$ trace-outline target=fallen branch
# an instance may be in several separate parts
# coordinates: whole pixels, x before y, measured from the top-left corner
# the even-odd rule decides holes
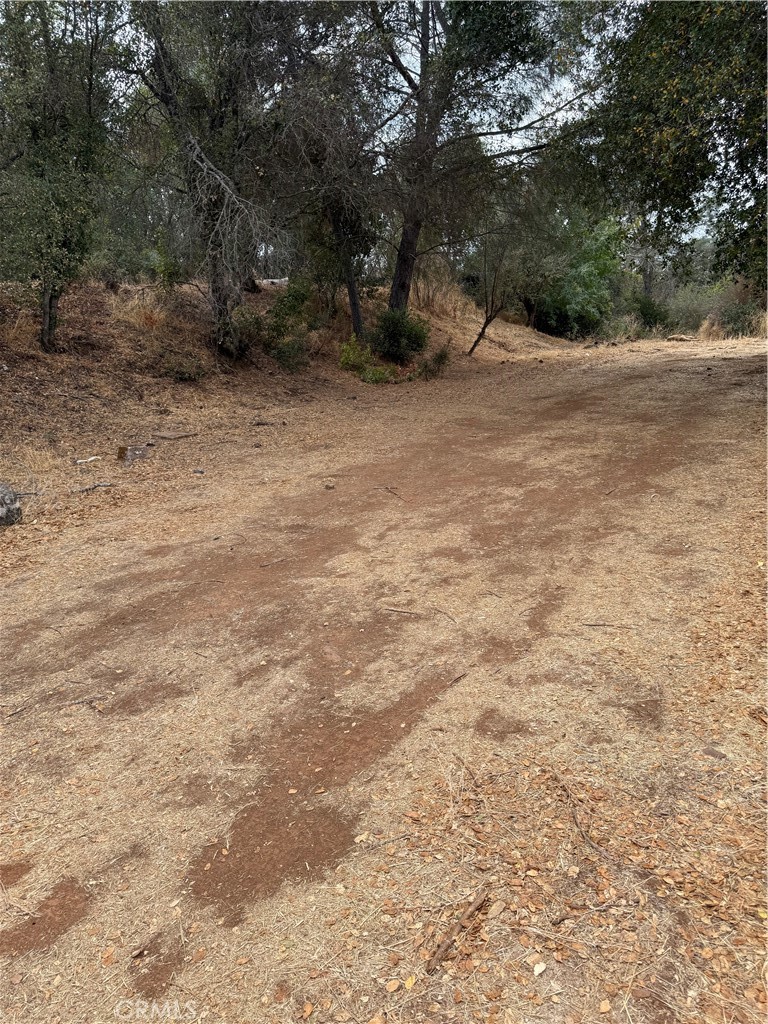
[[[581,625],[589,627],[604,627],[624,629],[631,629],[638,628],[633,624],[625,625],[606,622],[580,622]]]
[[[407,501],[407,500],[395,490],[388,486],[377,486],[373,488],[383,490],[384,490],[392,494],[400,499],[400,500]]]
[[[72,492],[70,493],[81,493],[79,494],[90,492],[100,488],[109,488],[114,485],[110,483],[96,483],[91,485],[90,485]]]
[[[105,699],[107,695],[98,694],[68,702],[63,707],[67,707],[86,704],[93,707],[96,700]],[[95,708],[97,710],[101,709]]]
[[[472,917],[480,910],[487,898],[487,890],[483,887],[460,919],[451,926],[440,944],[426,966],[426,974],[432,974],[443,961],[451,949],[456,938],[460,931],[467,928],[471,922]]]

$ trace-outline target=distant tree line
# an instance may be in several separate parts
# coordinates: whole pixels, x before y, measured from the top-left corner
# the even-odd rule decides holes
[[[39,292],[42,348],[54,352],[58,300],[70,283],[85,275],[111,282],[149,278],[167,286],[204,277],[211,311],[211,342],[223,355],[241,357],[250,342],[237,311],[255,276],[300,278],[333,313],[339,289],[345,289],[356,338],[369,336],[360,290],[373,284],[387,288],[390,330],[410,330],[407,312],[416,274],[436,252],[485,313],[482,334],[498,315],[514,308],[539,328],[571,336],[593,331],[615,312],[634,312],[645,324],[670,317],[670,287],[711,287],[726,274],[758,294],[766,287],[765,130],[766,11],[763,3],[681,3],[431,2],[181,2],[86,0],[5,0],[0,9],[0,279],[34,282]]]

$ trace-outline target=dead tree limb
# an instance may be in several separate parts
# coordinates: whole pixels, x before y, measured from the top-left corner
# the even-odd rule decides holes
[[[432,974],[446,957],[460,931],[467,928],[471,922],[472,917],[479,911],[487,899],[487,890],[483,887],[460,919],[453,924],[429,961],[426,968],[427,974]]]

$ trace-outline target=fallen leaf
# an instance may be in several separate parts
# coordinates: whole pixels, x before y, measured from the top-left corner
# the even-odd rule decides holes
[[[599,1009],[601,1013],[606,1013],[610,1012],[611,1008],[611,1003],[607,1000],[603,1000],[600,1004]]]
[[[506,903],[502,900],[497,900],[490,907],[486,915],[488,919],[493,919],[499,916],[506,908]]]
[[[399,979],[393,979],[386,983],[385,987],[387,992],[393,993],[400,987],[400,983]]]
[[[411,975],[405,980],[404,985],[406,990],[410,990],[416,982],[415,976]]]
[[[314,1007],[311,1002],[306,1002],[303,1007],[302,1019],[306,1020],[313,1013]]]
[[[101,955],[101,961],[104,966],[110,966],[114,964],[115,956],[115,947],[111,946],[104,950]]]
[[[193,952],[191,959],[193,963],[198,963],[202,961],[206,957],[207,953],[205,948],[201,947]]]
[[[533,970],[534,976],[538,977],[540,975],[546,970],[547,965],[543,962],[539,962],[534,965]]]

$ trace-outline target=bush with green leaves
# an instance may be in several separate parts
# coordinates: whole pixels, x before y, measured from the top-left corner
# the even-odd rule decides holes
[[[718,312],[718,318],[723,328],[729,336],[749,336],[755,334],[755,325],[763,308],[758,303],[749,301],[744,302],[736,301],[724,302]]]
[[[371,337],[371,346],[374,352],[382,358],[400,365],[405,365],[411,362],[416,354],[423,351],[427,344],[429,329],[427,323],[419,317],[402,310],[386,310],[378,319],[376,328]]]
[[[544,332],[563,337],[576,338],[596,332],[611,313],[613,302],[612,286],[620,274],[620,255],[623,236],[618,225],[610,221],[593,227],[580,227],[582,237],[574,252],[567,272],[550,286],[541,297],[535,317],[535,326]]]
[[[373,364],[373,356],[370,346],[361,344],[358,340],[356,335],[352,334],[348,342],[342,343],[340,353],[340,365],[342,369],[360,373],[365,370]]]
[[[390,366],[372,365],[363,369],[359,374],[360,378],[364,383],[375,384],[389,383],[395,380],[395,374]]]
[[[234,311],[233,318],[241,347],[246,351],[259,346],[283,368],[294,373],[309,363],[309,347],[307,335],[307,305],[311,292],[310,286],[304,280],[290,283],[283,294],[278,297],[269,311],[261,315],[244,303]]]
[[[658,327],[667,328],[670,323],[670,314],[666,305],[643,293],[637,293],[632,298],[630,304],[631,311],[635,313],[643,327],[652,330]]]
[[[300,279],[289,283],[284,293],[278,297],[266,317],[266,328],[269,342],[276,342],[285,337],[298,322],[306,322],[306,306],[311,294],[311,287],[307,282]]]
[[[265,347],[267,335],[264,317],[247,304],[243,303],[233,311],[233,323],[241,346],[245,352],[250,351],[257,347]]]
[[[309,348],[306,331],[297,325],[287,336],[270,343],[267,349],[268,354],[284,369],[290,372],[296,372],[309,364]]]

